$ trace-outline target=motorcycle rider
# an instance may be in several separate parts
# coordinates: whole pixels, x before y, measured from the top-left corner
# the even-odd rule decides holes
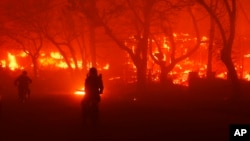
[[[28,71],[23,71],[22,74],[17,77],[14,83],[16,87],[17,85],[18,89],[18,92],[19,98],[23,103],[26,98],[30,98],[30,91],[29,84],[33,83],[32,82],[32,80],[28,77],[27,72]]]
[[[93,68],[90,68],[88,75],[87,73],[87,77],[85,80],[85,93],[84,97],[82,101],[82,108],[84,123],[85,124],[87,123],[87,119],[90,118],[92,124],[96,125],[99,117],[99,110],[98,106],[101,100],[100,94],[104,93],[103,92],[104,86],[103,88],[102,74],[98,75],[97,70],[95,67],[91,67]],[[91,107],[92,109],[89,108]]]

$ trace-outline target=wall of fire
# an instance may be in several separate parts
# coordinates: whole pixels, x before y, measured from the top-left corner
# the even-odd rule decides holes
[[[188,74],[193,71],[198,72],[200,78],[206,77],[207,63],[207,48],[208,44],[205,42],[203,42],[200,47],[193,55],[189,57],[177,64],[173,70],[169,73],[169,77],[173,78],[173,83],[187,85]],[[117,54],[109,54],[109,59],[104,59],[97,56],[98,70],[107,70],[111,71],[113,75],[109,75],[109,80],[117,79],[121,79],[127,82],[132,82],[136,81],[136,68],[131,60],[129,56],[124,53],[119,53]],[[250,50],[248,49],[249,39],[244,38],[240,41],[236,40],[236,44],[239,46],[234,51],[232,56],[235,63],[236,69],[240,78],[245,80],[250,81]],[[1,56],[0,61],[0,67],[13,71],[25,69],[32,69],[32,65],[29,57],[23,51],[19,51],[11,52],[6,51],[6,54]],[[40,69],[52,70],[63,69],[67,69],[67,66],[65,62],[59,52],[54,51],[48,52],[42,51],[39,58],[39,65]],[[213,60],[213,70],[218,78],[226,79],[226,69],[222,63],[219,58],[219,50],[214,51]],[[148,75],[150,72],[150,79],[156,82],[159,81],[160,70],[159,66],[148,56]],[[184,47],[183,52],[179,51],[179,53],[185,53],[185,48],[188,50],[189,45],[186,45],[192,43],[195,39],[191,37],[187,34],[185,38],[182,36],[175,36],[183,39],[186,43],[182,45]],[[163,37],[162,50],[164,53],[163,59],[167,60],[170,50],[169,44],[165,42]],[[152,53],[157,54],[158,51],[155,46]],[[203,35],[203,40],[208,40],[208,38]],[[80,64],[83,62],[79,61],[77,62]],[[100,55],[101,53],[104,51],[100,51]],[[114,71],[115,68],[118,71]],[[104,58],[106,57],[104,54]],[[107,50],[107,48],[104,49]]]

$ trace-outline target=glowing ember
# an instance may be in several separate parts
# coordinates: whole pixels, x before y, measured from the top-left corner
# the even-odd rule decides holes
[[[204,41],[208,41],[208,37],[204,36],[203,36],[201,40]]]
[[[250,54],[245,54],[247,55],[244,55],[245,58],[250,58]]]
[[[137,97],[136,99],[134,96],[133,101],[137,101]]]
[[[221,73],[216,76],[219,78],[226,79],[227,75],[227,73],[225,72],[223,73]]]
[[[250,74],[247,74],[243,77],[248,81],[250,81]]]
[[[107,64],[103,67],[104,70],[108,70],[110,66],[111,65]]]
[[[80,90],[75,91],[75,93],[73,94],[78,95],[85,95],[85,88],[83,88]]]
[[[43,57],[47,55],[45,53],[41,53],[40,56],[44,56]]]
[[[110,80],[117,80],[122,78],[118,76],[119,77],[112,77],[108,79]]]

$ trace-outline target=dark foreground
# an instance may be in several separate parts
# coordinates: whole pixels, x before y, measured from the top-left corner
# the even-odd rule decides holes
[[[81,96],[56,92],[58,93],[33,93],[31,99],[26,103],[20,103],[17,99],[15,94],[8,94],[3,95],[2,116],[0,120],[0,141],[61,141],[93,141],[98,140],[107,141],[139,141],[143,140],[156,141],[197,141],[211,141],[216,140],[225,141],[229,141],[229,124],[236,123],[250,123],[250,115],[247,110],[249,105],[246,101],[235,107],[229,105],[226,98],[209,99],[203,98],[193,98],[197,96],[187,93],[179,93],[157,94],[153,93],[137,94],[129,94],[122,96],[124,94],[107,93],[102,97],[101,108],[101,119],[99,127],[91,128],[82,126],[80,110],[80,105]]]

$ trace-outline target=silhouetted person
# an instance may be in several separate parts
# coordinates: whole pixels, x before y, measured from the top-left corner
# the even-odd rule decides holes
[[[21,75],[18,76],[14,83],[16,87],[17,86],[18,87],[18,91],[19,99],[23,102],[28,98],[30,98],[30,91],[29,86],[32,82],[32,81],[27,75],[27,71],[23,71]]]
[[[85,93],[84,97],[82,101],[82,105],[83,119],[84,124],[87,124],[89,119],[90,125],[91,123],[94,127],[97,124],[99,115],[99,110],[98,106],[101,99],[100,94],[104,93],[103,92],[104,86],[103,88],[102,74],[98,75],[97,70],[96,68],[92,67],[89,71],[85,80]]]

